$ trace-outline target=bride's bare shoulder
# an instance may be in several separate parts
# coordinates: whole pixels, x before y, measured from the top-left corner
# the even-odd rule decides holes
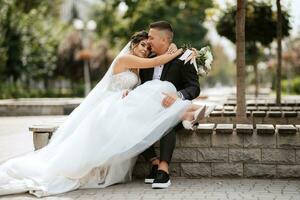
[[[134,55],[126,54],[121,56],[120,56],[116,58],[115,62],[114,71],[113,69],[114,73],[116,73],[121,72],[127,69],[128,64],[128,62],[129,64],[132,59],[132,57],[136,57]]]

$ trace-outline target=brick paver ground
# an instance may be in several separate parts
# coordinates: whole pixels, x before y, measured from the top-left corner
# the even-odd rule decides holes
[[[103,189],[93,189],[79,190],[56,196],[47,197],[43,199],[56,200],[66,200],[111,199],[166,199],[182,199],[187,200],[191,199],[224,200],[224,199],[237,200],[245,199],[252,200],[300,200],[300,180],[257,179],[207,179],[190,179],[172,178],[172,185],[169,189],[161,190],[155,190],[151,189],[151,185],[146,185],[140,180],[135,180],[129,183],[116,185]],[[10,158],[33,150],[32,141],[32,137],[29,133],[28,128],[29,125],[41,122],[49,123],[61,120],[63,116],[39,116],[35,117],[0,117],[0,163]],[[2,196],[0,199],[19,200],[37,199],[29,194],[18,194],[16,195]]]

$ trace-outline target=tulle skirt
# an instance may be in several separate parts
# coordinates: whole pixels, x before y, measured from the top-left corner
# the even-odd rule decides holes
[[[55,133],[49,144],[45,147],[37,151],[9,160],[0,166],[0,195],[25,192],[29,192],[35,196],[39,197],[62,193],[80,188],[102,188],[114,184],[131,180],[132,170],[136,160],[136,156],[162,137],[170,129],[180,122],[181,115],[191,102],[187,101],[177,100],[170,108],[164,108],[161,103],[164,96],[161,92],[176,92],[176,88],[169,82],[165,81],[153,80],[145,83],[132,90],[126,98],[122,98],[123,91],[112,91],[108,92],[94,105],[87,111],[76,111],[78,116],[82,113],[82,117],[78,120],[73,119],[71,114],[66,121]]]

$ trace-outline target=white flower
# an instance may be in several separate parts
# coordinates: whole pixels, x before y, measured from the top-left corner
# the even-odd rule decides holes
[[[205,66],[209,72],[211,69],[211,61],[209,60],[205,60]]]
[[[202,76],[206,75],[206,73],[204,69],[202,68],[204,67],[199,67],[198,70],[198,74]]]
[[[209,47],[207,47],[209,46],[201,48],[198,52],[196,49],[196,55],[192,56],[192,50],[188,49],[185,51],[183,55],[178,59],[183,60],[184,60],[184,64],[185,64],[189,61],[194,67],[198,75],[203,76],[207,75],[210,70],[211,70],[211,66],[213,61],[213,57]]]

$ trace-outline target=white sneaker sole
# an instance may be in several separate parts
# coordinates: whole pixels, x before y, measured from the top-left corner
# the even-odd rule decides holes
[[[170,180],[166,183],[152,183],[152,188],[155,189],[162,189],[167,188],[171,185],[171,181]]]
[[[154,179],[145,179],[144,183],[145,182],[147,184],[152,184],[154,181]]]

